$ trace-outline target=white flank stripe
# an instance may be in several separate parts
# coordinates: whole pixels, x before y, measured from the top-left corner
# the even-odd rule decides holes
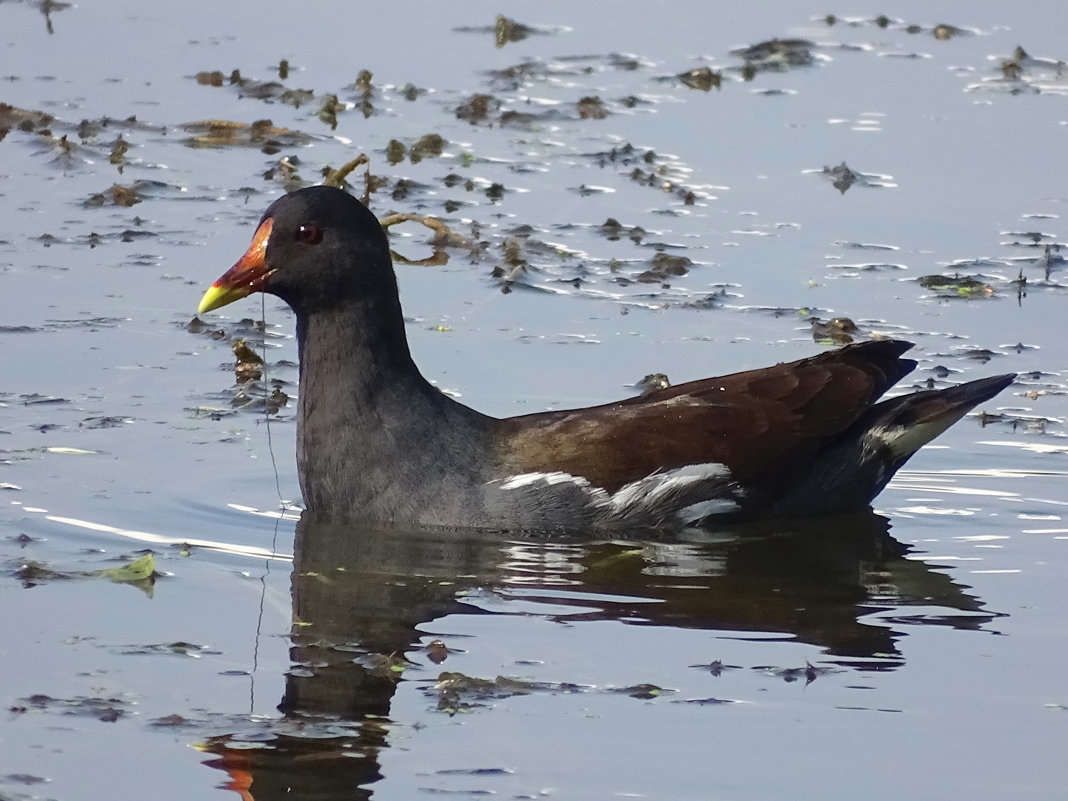
[[[527,473],[510,476],[499,483],[499,489],[508,491],[523,490],[552,494],[554,486],[558,492],[567,484],[584,494],[590,507],[604,514],[607,519],[645,518],[658,519],[674,518],[684,524],[715,514],[726,514],[737,510],[740,491],[732,482],[730,471],[721,463],[709,463],[656,472],[625,485],[610,495],[603,489],[594,486],[585,478],[560,471]],[[708,492],[707,496],[694,502],[685,503],[687,492],[693,492],[694,486],[703,483],[709,486],[697,490]]]
[[[558,471],[550,473],[535,472],[511,476],[503,481],[499,487],[503,490],[514,490],[538,484],[544,484],[550,486],[563,483],[571,483],[584,488],[589,489],[591,485],[586,479],[563,472]]]
[[[714,515],[731,513],[740,509],[739,504],[731,498],[720,498],[697,503],[683,508],[676,514],[680,523],[687,523]]]

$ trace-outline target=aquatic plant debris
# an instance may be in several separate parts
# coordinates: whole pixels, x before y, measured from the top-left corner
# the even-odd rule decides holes
[[[994,288],[980,277],[957,274],[953,276],[935,275],[922,276],[916,280],[922,288],[931,290],[944,297],[957,297],[967,299],[988,298],[994,296]]]
[[[98,575],[119,583],[126,583],[146,581],[156,576],[155,565],[155,559],[153,553],[148,553],[127,564],[118,567],[99,570]]]
[[[147,594],[151,594],[151,584],[157,576],[154,555],[147,553],[125,564],[115,567],[92,570],[83,570],[59,569],[35,560],[24,560],[13,572],[26,588],[53,581],[90,578],[106,578],[116,583],[124,583],[138,586]]]
[[[954,703],[976,694],[950,674],[999,678],[981,665],[953,665],[954,644],[1002,657],[1030,647],[1031,637],[994,637],[995,625],[951,620],[947,585],[1027,606],[1066,532],[1056,505],[1066,382],[1055,323],[1067,289],[1063,199],[1049,166],[1066,82],[1055,63],[1065,54],[1032,30],[1047,8],[962,10],[945,18],[823,16],[750,10],[721,30],[675,25],[671,43],[623,30],[641,17],[622,9],[546,18],[544,9],[501,7],[523,27],[571,22],[498,48],[493,11],[382,14],[400,37],[368,24],[356,51],[325,44],[351,34],[335,24],[318,27],[316,48],[284,33],[297,19],[261,13],[246,30],[229,26],[231,14],[165,13],[143,5],[136,22],[86,6],[53,14],[58,36],[48,41],[32,2],[0,6],[11,31],[1,98],[19,111],[0,117],[5,179],[12,189],[8,229],[0,233],[8,385],[0,391],[9,610],[18,678],[39,683],[12,691],[11,707],[38,692],[54,700],[12,719],[11,760],[108,724],[65,716],[64,702],[101,698],[100,712],[124,711],[108,733],[206,749],[192,783],[257,793],[280,775],[304,796],[401,785],[423,794],[582,794],[581,783],[618,794],[684,797],[689,787],[747,786],[744,726],[722,743],[723,760],[701,760],[699,743],[685,738],[697,718],[727,715],[745,724],[787,765],[769,795],[847,795],[857,776],[807,770],[876,717],[842,710],[903,706],[903,763],[940,757],[939,779],[975,796],[978,780],[908,712],[969,710],[966,746],[998,752],[1006,775],[1057,788],[1055,747],[1037,739],[1032,749],[997,741],[1044,712],[1010,702]],[[366,202],[388,230],[407,318],[404,325],[427,377],[496,415],[595,403],[651,387],[815,353],[841,341],[893,336],[917,341],[911,387],[942,388],[994,370],[1022,372],[1019,385],[956,427],[881,502],[896,524],[870,550],[792,551],[793,537],[751,553],[749,542],[497,543],[484,569],[477,544],[390,543],[411,569],[378,571],[377,546],[329,590],[352,589],[326,616],[361,618],[351,627],[315,616],[304,595],[291,630],[288,567],[271,554],[224,550],[244,542],[288,550],[295,523],[276,501],[300,493],[292,470],[293,407],[297,377],[291,316],[280,301],[258,297],[226,314],[193,318],[198,294],[235,257],[268,204],[282,192],[328,180],[365,155],[338,183]],[[682,760],[593,760],[571,777],[554,769],[552,728],[568,715],[619,756],[627,731],[661,743]],[[516,748],[487,736],[502,720],[458,727],[439,711],[433,677],[446,668],[494,684],[484,699],[461,683],[441,708],[456,713],[521,718],[530,736]],[[66,574],[114,568],[159,547],[162,603],[147,604],[107,578]],[[994,290],[967,303],[952,287],[943,295],[917,281],[928,274],[971,276]],[[789,724],[809,714],[842,717],[820,739],[791,737]],[[860,777],[906,794],[923,783],[885,764]],[[804,42],[800,60],[729,51],[775,40]],[[1050,660],[1029,659],[1028,682],[1060,702]],[[185,57],[130,60],[169,30]],[[529,693],[495,698],[497,673],[528,684]],[[843,195],[823,171],[844,163],[857,179]],[[896,537],[915,544],[904,567],[884,564]],[[1029,611],[1026,630],[1056,630],[1055,615]],[[153,629],[178,609],[168,640],[128,632]],[[807,664],[846,668],[807,686]],[[230,121],[234,130],[184,130],[184,123]],[[137,781],[102,761],[110,787]],[[458,765],[438,746],[470,739]],[[157,530],[168,542],[111,547]],[[230,350],[243,338],[267,370]],[[66,51],[110,42],[103,59]],[[995,132],[1014,131],[1011,149],[998,150]],[[226,615],[197,614],[223,597]],[[4,783],[0,795],[44,792]],[[93,598],[44,615],[50,603]],[[71,795],[57,772],[50,795]],[[86,38],[95,19],[111,36]],[[116,204],[113,186],[140,199]],[[248,381],[237,381],[234,363],[245,362]]]
[[[502,676],[491,680],[468,676],[457,672],[443,672],[426,692],[435,694],[437,709],[451,716],[461,712],[468,712],[487,705],[489,701],[539,692],[572,694],[577,693],[598,692],[610,695],[625,695],[637,699],[650,700],[675,693],[675,690],[666,689],[651,683],[644,683],[623,687],[598,687],[562,682],[558,683],[531,681]]]

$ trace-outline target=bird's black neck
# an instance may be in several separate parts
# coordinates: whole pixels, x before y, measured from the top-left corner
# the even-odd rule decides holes
[[[390,310],[388,301],[375,303],[361,300],[298,316],[297,328],[300,363],[297,439],[298,470],[307,508],[339,517],[403,520],[417,516],[418,510],[440,507],[442,499],[423,496],[442,493],[455,482],[472,484],[484,461],[491,420],[443,395],[422,376],[411,357],[398,304]]]

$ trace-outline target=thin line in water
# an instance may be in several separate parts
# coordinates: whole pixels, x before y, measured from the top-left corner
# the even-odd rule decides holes
[[[280,480],[273,444],[271,428],[269,396],[267,393],[270,385],[268,357],[266,345],[266,295],[261,293],[261,321],[263,328],[261,344],[261,350],[263,365],[263,383],[265,395],[264,404],[264,416],[268,449],[274,476],[276,492],[282,513],[276,517],[272,536],[271,553],[277,552],[277,541],[280,523],[288,510],[287,504],[281,493]],[[255,678],[258,668],[258,658],[264,614],[267,583],[271,570],[271,559],[265,560],[264,571],[260,578],[261,588],[255,638],[252,669],[250,679],[250,715],[255,713]]]

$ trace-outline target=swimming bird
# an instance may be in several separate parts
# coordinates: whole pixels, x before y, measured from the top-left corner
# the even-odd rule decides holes
[[[648,529],[673,530],[748,517],[830,514],[864,509],[912,454],[974,408],[1012,384],[1014,374],[996,375],[949,388],[880,399],[917,365],[902,355],[913,345],[891,338],[853,344],[793,362],[680,384],[604,405],[495,419],[451,399],[425,379],[410,354],[387,238],[376,217],[354,197],[334,187],[314,186],[283,195],[266,209],[246,253],[205,292],[197,313],[204,314],[258,291],[276,295],[295,311],[299,361],[296,444],[298,473],[307,513],[321,519],[391,526],[553,531]]]

